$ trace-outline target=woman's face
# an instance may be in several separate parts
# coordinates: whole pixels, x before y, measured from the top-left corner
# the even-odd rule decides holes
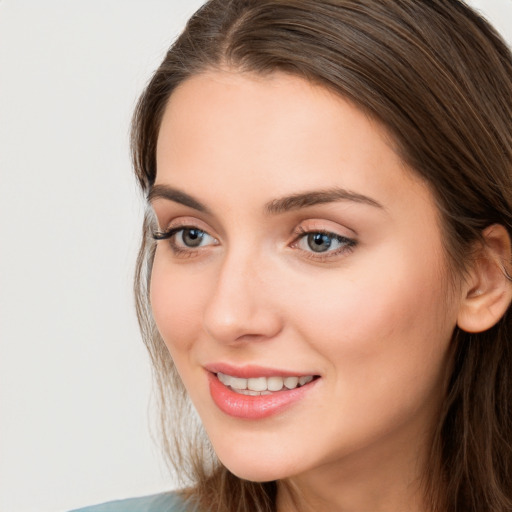
[[[269,480],[360,467],[392,467],[400,472],[415,465],[435,417],[443,387],[449,345],[460,302],[444,254],[436,207],[428,187],[399,160],[383,128],[349,103],[321,87],[282,73],[264,77],[227,71],[203,73],[188,80],[174,92],[165,111],[158,140],[156,182],[150,196],[161,232],[152,270],[151,302],[156,323],[220,459],[234,473],[246,479]]]

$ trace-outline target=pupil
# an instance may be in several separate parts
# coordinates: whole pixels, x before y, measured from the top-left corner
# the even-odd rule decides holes
[[[325,234],[319,233],[316,233],[308,235],[308,244],[311,249],[315,252],[323,252],[327,251],[330,247],[332,243],[331,237]]]
[[[203,232],[199,230],[195,229],[188,229],[183,232],[183,242],[188,246],[195,247],[200,245],[203,237]]]

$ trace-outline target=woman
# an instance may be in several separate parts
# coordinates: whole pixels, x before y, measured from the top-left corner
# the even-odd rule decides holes
[[[504,512],[512,510],[512,356],[510,340],[512,193],[512,56],[503,41],[485,21],[458,0],[211,0],[193,16],[142,95],[133,122],[133,152],[137,178],[148,200],[135,287],[141,328],[153,361],[161,400],[163,445],[187,491],[104,506],[103,510],[298,511]],[[197,422],[188,398],[201,418]]]

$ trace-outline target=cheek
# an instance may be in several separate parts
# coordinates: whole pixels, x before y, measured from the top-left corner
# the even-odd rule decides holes
[[[340,389],[350,389],[353,397],[358,396],[363,401],[371,399],[373,391],[378,395],[388,392],[390,400],[402,396],[426,393],[435,388],[440,381],[447,357],[447,352],[456,319],[456,307],[450,302],[445,280],[439,280],[439,264],[419,265],[415,258],[398,257],[396,251],[390,259],[382,258],[390,263],[385,270],[375,265],[365,265],[361,273],[351,268],[350,279],[344,279],[342,287],[327,283],[317,289],[322,291],[303,304],[295,299],[294,315],[301,334],[328,362],[328,371],[334,375]]]
[[[173,358],[178,357],[181,351],[186,351],[190,349],[199,332],[203,306],[203,296],[205,292],[204,283],[193,274],[176,269],[166,261],[165,254],[157,249],[152,269],[150,291],[150,298],[152,311],[157,327]]]

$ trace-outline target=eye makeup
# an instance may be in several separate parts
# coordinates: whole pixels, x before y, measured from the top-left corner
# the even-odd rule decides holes
[[[300,252],[301,256],[317,261],[324,261],[331,260],[353,250],[357,244],[356,240],[328,230],[320,229],[307,229],[299,225],[294,232],[294,238],[289,246]],[[172,226],[167,231],[154,231],[153,238],[157,241],[167,240],[174,255],[178,257],[197,255],[208,247],[220,245],[219,241],[206,231],[192,224]]]

